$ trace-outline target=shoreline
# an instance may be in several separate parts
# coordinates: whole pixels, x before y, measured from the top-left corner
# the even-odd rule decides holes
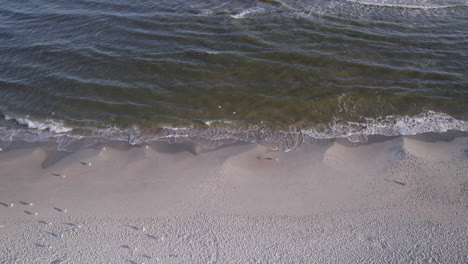
[[[373,137],[365,145],[339,140],[319,140],[304,144],[299,150],[288,152],[273,151],[256,144],[238,143],[211,150],[189,143],[169,144],[161,142],[136,147],[120,142],[88,148],[72,153],[57,151],[54,144],[14,144],[0,155],[0,240],[9,242],[0,244],[0,263],[153,263],[212,263],[241,262],[280,263],[303,262],[312,263],[335,262],[346,263],[367,262],[411,262],[466,263],[467,231],[468,137],[448,133],[407,137]]]
[[[0,120],[0,150],[4,149],[13,141],[42,142],[57,142],[57,149],[72,152],[101,144],[113,144],[113,142],[125,142],[131,145],[149,144],[160,141],[172,143],[184,143],[197,144],[210,149],[214,149],[237,142],[244,142],[255,143],[271,149],[288,152],[299,149],[306,141],[346,139],[354,143],[365,143],[372,137],[415,136],[430,133],[450,134],[456,136],[468,136],[468,120],[458,119],[446,114],[429,111],[420,114],[411,116],[396,116],[392,115],[376,119],[364,118],[366,122],[341,122],[325,124],[317,124],[306,127],[290,127],[276,128],[264,125],[263,121],[256,125],[237,123],[229,121],[217,125],[178,127],[162,126],[150,132],[136,126],[129,128],[108,127],[102,128],[77,128],[68,127],[60,120],[47,119],[42,121],[13,117],[5,115],[5,120]]]

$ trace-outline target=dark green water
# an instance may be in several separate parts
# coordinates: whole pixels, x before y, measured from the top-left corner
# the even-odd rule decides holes
[[[468,2],[464,0],[444,1],[381,0],[325,1],[182,0],[139,1],[83,0],[33,0],[27,1],[5,1],[0,7],[0,110],[5,118],[0,123],[0,139],[7,142],[16,139],[58,141],[63,149],[72,149],[107,140],[127,140],[133,144],[154,140],[188,140],[217,145],[227,140],[247,140],[286,150],[299,146],[305,136],[316,138],[348,137],[352,140],[364,140],[367,135],[377,134],[392,135],[453,130],[468,131]]]

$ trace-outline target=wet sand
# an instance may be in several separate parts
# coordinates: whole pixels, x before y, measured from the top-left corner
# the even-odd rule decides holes
[[[172,145],[161,143],[133,147],[125,144],[117,144],[85,149],[74,153],[54,152],[54,145],[12,145],[0,153],[0,241],[0,263],[467,263],[468,137],[459,137],[448,140],[431,140],[421,137],[395,137],[359,145],[339,141],[318,141],[306,144],[299,151],[276,152],[254,144],[234,144],[213,151],[189,144]]]

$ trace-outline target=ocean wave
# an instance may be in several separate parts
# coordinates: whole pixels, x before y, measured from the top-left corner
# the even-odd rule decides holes
[[[450,8],[463,7],[468,5],[461,3],[446,3],[450,1],[404,1],[396,0],[398,1],[392,0],[345,0],[345,1],[353,4],[357,4],[369,6],[382,7],[397,8],[420,9],[441,9]]]
[[[235,19],[239,19],[244,18],[250,15],[256,14],[264,11],[264,9],[262,8],[257,7],[253,7],[242,11],[234,15],[231,15],[231,17]]]
[[[217,148],[225,144],[241,141],[256,143],[275,150],[288,151],[300,148],[305,140],[312,139],[325,139],[346,138],[353,142],[365,142],[369,136],[376,135],[390,136],[407,135],[415,135],[420,133],[457,131],[468,132],[468,121],[459,120],[447,114],[428,111],[422,114],[411,116],[388,116],[377,119],[367,118],[365,122],[333,122],[324,126],[317,125],[300,129],[292,126],[286,129],[275,129],[268,126],[258,125],[243,126],[238,124],[218,121],[206,122],[206,127],[162,127],[156,131],[146,132],[136,126],[131,128],[123,129],[115,127],[97,128],[86,130],[82,128],[75,129],[65,126],[62,122],[49,119],[41,122],[23,117],[14,117],[6,115],[4,120],[0,124],[0,140],[4,142],[3,148],[12,141],[21,140],[30,142],[41,141],[52,141],[58,143],[58,150],[74,151],[100,143],[108,143],[112,141],[125,141],[132,145],[137,145],[157,141],[164,141],[172,143],[183,142],[193,142],[202,145],[207,148]]]
[[[48,130],[54,133],[64,133],[69,132],[73,130],[74,129],[70,127],[66,127],[62,122],[53,120],[51,119],[47,119],[43,121],[35,121],[29,118],[29,116],[23,117],[15,117],[7,115],[5,115],[5,120],[12,120],[16,121],[19,125],[22,125],[27,127],[31,129],[44,130]]]

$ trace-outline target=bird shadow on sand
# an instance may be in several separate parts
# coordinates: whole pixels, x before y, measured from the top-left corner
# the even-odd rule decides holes
[[[52,232],[46,231],[46,233],[54,237],[55,238],[59,237],[58,236],[58,235]]]
[[[392,180],[384,179],[385,181],[390,182],[401,185],[401,186],[405,186],[406,184],[402,182]]]
[[[129,225],[125,225],[125,226],[133,229],[134,230],[140,230],[140,228],[136,226]]]
[[[146,236],[152,239],[157,240],[158,238],[156,236],[148,234],[146,234]]]

